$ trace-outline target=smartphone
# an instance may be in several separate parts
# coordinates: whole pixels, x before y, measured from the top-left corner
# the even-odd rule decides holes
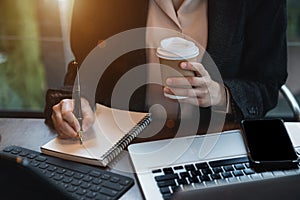
[[[250,165],[254,170],[258,171],[281,170],[285,169],[298,168],[298,157],[287,131],[282,119],[257,119],[255,120],[242,120],[241,125],[244,138],[247,148]]]

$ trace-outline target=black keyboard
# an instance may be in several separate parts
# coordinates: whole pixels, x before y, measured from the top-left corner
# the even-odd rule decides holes
[[[259,180],[267,178],[271,178],[281,176],[296,174],[300,174],[300,169],[281,170],[275,171],[255,172],[250,166],[249,161],[247,157],[239,157],[237,158],[219,160],[207,162],[199,162],[173,166],[170,167],[154,169],[152,172],[155,180],[159,188],[162,195],[163,199],[170,199],[175,191],[180,191],[189,190],[193,188],[198,188],[224,184],[248,181]]]
[[[101,200],[104,199],[111,200],[118,199],[135,184],[132,178],[111,172],[92,166],[65,160],[50,156],[18,146],[10,146],[3,149],[3,152],[10,155],[19,156],[27,160],[31,169],[36,170],[43,178],[63,191],[67,192],[69,196],[75,199],[97,199]]]

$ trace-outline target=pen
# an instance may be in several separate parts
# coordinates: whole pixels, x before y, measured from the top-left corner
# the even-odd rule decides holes
[[[75,116],[76,116],[78,120],[80,125],[80,129],[77,133],[78,136],[80,141],[80,144],[83,144],[83,134],[82,123],[83,119],[82,114],[81,100],[80,87],[80,79],[79,74],[78,63],[75,61],[73,61],[73,65],[76,66],[77,76],[77,84],[74,84],[74,92],[73,94],[75,102],[75,106],[74,110],[75,112]]]

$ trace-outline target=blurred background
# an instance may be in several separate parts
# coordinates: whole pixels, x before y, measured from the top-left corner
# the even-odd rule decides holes
[[[69,40],[70,22],[72,11],[73,0],[0,0],[0,117],[43,117],[43,112],[45,101],[45,93],[48,88],[60,88],[63,84],[63,80],[67,65],[73,58],[70,48]],[[299,64],[300,56],[300,0],[287,0],[288,6],[288,67],[289,75],[287,85],[300,102],[300,68]],[[280,102],[276,111],[284,112],[288,108],[287,104]]]

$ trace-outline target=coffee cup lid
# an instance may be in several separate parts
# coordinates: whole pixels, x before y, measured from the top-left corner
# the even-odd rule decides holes
[[[193,58],[199,55],[199,49],[195,44],[195,43],[179,37],[172,37],[164,39],[160,42],[160,47],[157,48],[157,56],[166,59],[179,60],[184,59],[188,59]]]

